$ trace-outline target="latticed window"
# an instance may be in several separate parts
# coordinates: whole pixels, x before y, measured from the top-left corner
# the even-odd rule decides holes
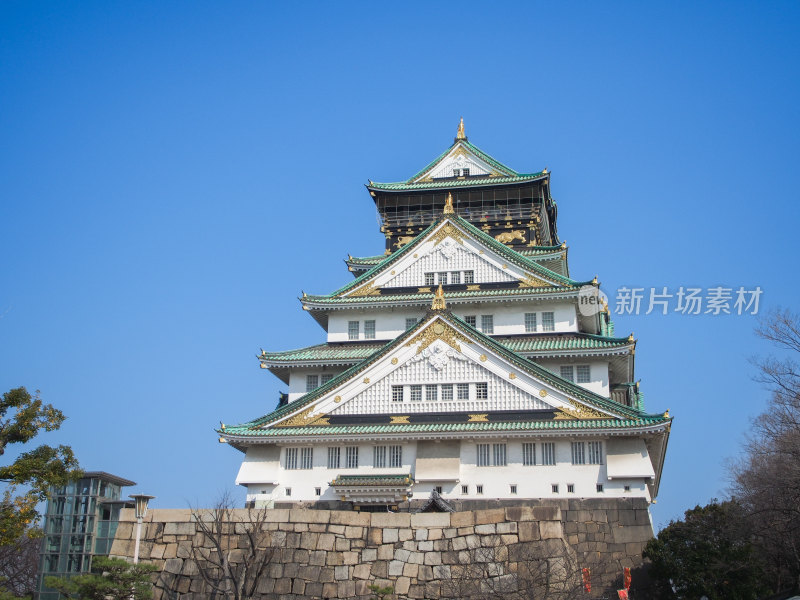
[[[405,329],[407,330],[413,327],[417,324],[418,320],[417,318],[413,317],[407,317],[405,320]]]
[[[457,394],[458,400],[469,400],[469,383],[457,383]]]
[[[481,332],[485,334],[494,334],[493,315],[481,315]]]
[[[330,373],[326,373],[321,375],[321,384],[325,384],[329,382],[329,381],[333,379],[334,375]]]
[[[346,449],[346,468],[350,469],[354,469],[358,468],[359,449],[358,446],[347,446]]]
[[[360,322],[358,321],[348,321],[348,339],[353,340],[358,340],[359,336]]]
[[[297,464],[298,450],[297,448],[286,448],[285,451],[285,464],[284,462],[285,469],[290,470],[296,469],[298,468]]]
[[[304,447],[300,449],[300,469],[312,469],[313,465],[313,447]]]
[[[591,371],[589,365],[576,365],[576,383],[589,383],[591,380]]]
[[[490,466],[490,444],[477,444],[477,466]]]
[[[373,449],[373,468],[385,468],[386,462],[387,446],[374,446]]]
[[[566,366],[560,366],[560,374],[563,379],[570,381],[574,381],[574,373],[573,368],[570,364]]]
[[[438,283],[443,285],[447,285],[448,283],[448,272],[439,272],[438,275]]]
[[[441,387],[441,401],[449,401],[453,400],[453,384],[443,384]]]
[[[461,282],[461,273],[457,271],[450,273],[450,284],[460,284]]]
[[[472,327],[476,327],[476,316],[472,315],[468,316],[465,316],[464,319],[466,323]]]
[[[542,330],[545,332],[551,332],[555,331],[554,320],[554,312],[542,312]]]
[[[536,332],[537,328],[537,317],[536,313],[525,313],[524,317],[525,321],[525,331],[529,333],[532,332]]]
[[[510,494],[514,495],[518,493],[518,486],[515,484],[511,484],[510,487]]]
[[[375,339],[376,335],[376,320],[365,320],[364,325],[364,335],[365,339]]]
[[[488,399],[488,384],[485,382],[477,382],[476,385],[476,399]]]
[[[434,285],[435,282],[434,277],[434,273],[430,272],[431,273],[425,273],[424,276],[425,285],[430,286]]]
[[[437,385],[426,385],[425,387],[426,401],[437,401]]]
[[[585,450],[585,444],[582,442],[572,442],[571,446],[572,456],[572,465],[581,465],[586,463]]]
[[[340,462],[341,452],[339,447],[328,447],[328,469],[336,469],[340,468]]]
[[[410,401],[422,401],[422,385],[410,385]]]
[[[310,392],[319,387],[319,375],[306,375],[306,392]]]
[[[469,270],[464,272],[464,283],[467,284],[473,284],[474,282],[474,271]]]
[[[389,468],[401,468],[403,465],[402,446],[398,445],[389,446]]]
[[[555,453],[555,442],[545,442],[541,444],[542,461],[542,465],[547,465],[551,466],[556,464]]]
[[[536,443],[522,443],[523,465],[526,466],[532,466],[536,464]]]
[[[392,402],[403,402],[403,386],[399,385],[392,385]]]
[[[483,486],[482,484],[478,484],[477,486],[476,484],[476,494],[483,494]]]
[[[603,463],[603,449],[601,441],[594,441],[588,443],[589,464],[599,465]]]
[[[493,462],[494,466],[506,466],[506,444],[493,444]]]

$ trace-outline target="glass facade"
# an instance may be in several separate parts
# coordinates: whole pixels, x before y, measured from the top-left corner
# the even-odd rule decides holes
[[[91,560],[93,555],[108,555],[117,529],[121,509],[131,502],[121,500],[121,488],[135,483],[103,472],[87,472],[82,479],[61,487],[51,489],[43,522],[44,534],[39,565],[37,597],[41,600],[59,600],[59,593],[44,586],[44,578],[48,576],[67,576],[88,572],[91,567]]]

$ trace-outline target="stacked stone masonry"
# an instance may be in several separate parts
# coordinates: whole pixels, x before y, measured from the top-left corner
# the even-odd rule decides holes
[[[532,586],[580,586],[581,569],[590,568],[594,597],[620,588],[623,567],[642,567],[641,551],[653,533],[646,501],[638,499],[588,499],[576,500],[530,501],[526,505],[450,513],[379,513],[303,509],[231,510],[231,534],[224,539],[231,563],[241,562],[248,553],[246,534],[256,522],[261,545],[270,549],[270,561],[256,585],[256,599],[371,598],[370,585],[393,586],[395,594],[388,598],[399,598],[528,597],[524,592]],[[160,569],[155,582],[155,600],[215,598],[199,573],[193,546],[211,548],[211,541],[203,535],[191,510],[150,510],[142,527],[140,559],[154,564]],[[125,510],[110,555],[132,558],[136,528],[131,510]],[[206,522],[212,512],[201,510],[196,513]],[[548,581],[541,579],[546,570]]]

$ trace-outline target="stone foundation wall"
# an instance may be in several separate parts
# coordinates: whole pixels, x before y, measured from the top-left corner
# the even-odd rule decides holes
[[[517,591],[529,587],[580,586],[581,568],[590,568],[594,597],[621,587],[622,567],[634,567],[634,587],[641,587],[641,551],[653,534],[646,501],[637,499],[531,501],[523,505],[450,513],[376,513],[299,509],[233,510],[224,542],[233,565],[240,564],[248,552],[246,534],[255,520],[264,544],[274,549],[265,573],[258,580],[256,599],[371,598],[371,584],[394,587],[396,598],[449,598],[501,596],[513,600]],[[140,559],[156,564],[160,568],[154,599],[198,600],[214,597],[198,572],[192,546],[214,550],[189,510],[155,510],[149,511],[142,529]],[[133,557],[136,526],[131,509],[124,511],[111,552],[112,556]],[[210,511],[200,511],[204,522],[209,522]]]

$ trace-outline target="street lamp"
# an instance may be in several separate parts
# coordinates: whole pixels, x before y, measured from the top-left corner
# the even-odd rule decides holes
[[[140,494],[128,496],[133,499],[135,503],[135,516],[137,520],[137,524],[134,555],[134,564],[138,564],[141,530],[142,522],[146,514],[149,500],[155,498],[155,496]]]

